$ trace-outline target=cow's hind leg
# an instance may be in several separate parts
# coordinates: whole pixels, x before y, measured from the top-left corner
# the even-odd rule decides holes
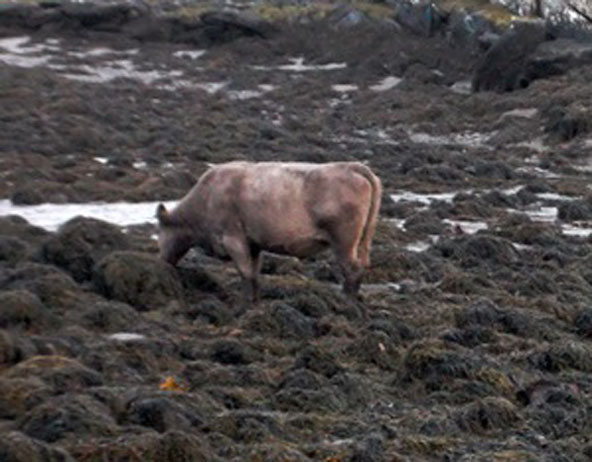
[[[232,259],[242,279],[243,291],[247,304],[250,304],[258,300],[258,284],[257,280],[259,267],[259,256],[258,251],[254,256],[248,244],[243,236],[227,235],[222,238],[223,246],[228,254]]]
[[[339,266],[343,274],[344,279],[342,288],[344,293],[351,296],[355,296],[359,291],[364,271],[364,266],[358,255],[358,250],[363,230],[364,217],[353,213],[351,219],[342,221],[331,230],[334,252]]]

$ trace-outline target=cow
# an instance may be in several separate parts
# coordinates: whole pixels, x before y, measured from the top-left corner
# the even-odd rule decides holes
[[[197,246],[220,258],[229,257],[234,263],[242,279],[243,289],[247,303],[256,303],[259,298],[258,276],[260,271],[262,251],[305,258],[328,248],[332,249],[343,275],[343,292],[357,297],[364,271],[370,264],[370,249],[381,201],[382,187],[380,180],[366,165],[358,162],[305,163],[301,162],[250,162],[236,161],[213,166],[202,175],[194,186],[170,212],[162,203],[158,205],[156,213],[159,228],[158,241],[160,258],[175,266],[191,247]]]

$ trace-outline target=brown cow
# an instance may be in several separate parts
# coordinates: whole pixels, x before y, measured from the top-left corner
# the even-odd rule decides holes
[[[310,256],[327,247],[331,247],[343,272],[344,278],[343,289],[346,294],[354,294],[358,292],[364,268],[369,267],[369,254],[381,199],[381,182],[366,165],[356,162],[343,162],[322,164],[269,162],[232,162],[215,166],[208,170],[170,213],[162,203],[156,208],[159,225],[159,246],[161,258],[174,265],[192,246],[198,246],[220,257],[231,257],[242,277],[248,301],[258,300],[258,279],[261,251],[303,257]]]

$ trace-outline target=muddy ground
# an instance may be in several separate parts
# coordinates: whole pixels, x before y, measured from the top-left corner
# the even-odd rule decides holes
[[[117,34],[2,30],[0,41],[0,197],[16,204],[168,200],[179,198],[210,163],[234,159],[311,161],[366,160],[385,185],[381,218],[361,303],[343,298],[329,254],[306,262],[269,256],[264,266],[263,303],[243,314],[240,310],[239,280],[233,267],[194,252],[176,270],[157,260],[153,223],[124,229],[93,219],[77,218],[51,233],[15,216],[0,216],[0,460],[11,462],[52,461],[313,461],[336,462],[456,461],[586,461],[591,459],[592,283],[590,226],[592,203],[590,189],[592,136],[588,132],[592,67],[583,67],[512,93],[470,92],[470,80],[482,51],[456,42],[446,35],[420,36],[386,22],[340,27],[326,20],[304,24],[284,24],[274,36],[243,38],[208,48],[198,57],[188,44],[138,42]]]

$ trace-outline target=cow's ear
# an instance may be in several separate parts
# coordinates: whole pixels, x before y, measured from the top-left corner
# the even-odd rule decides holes
[[[164,205],[164,204],[160,203],[157,208],[156,212],[156,216],[158,220],[161,225],[168,225],[171,223],[171,219],[168,211]]]

